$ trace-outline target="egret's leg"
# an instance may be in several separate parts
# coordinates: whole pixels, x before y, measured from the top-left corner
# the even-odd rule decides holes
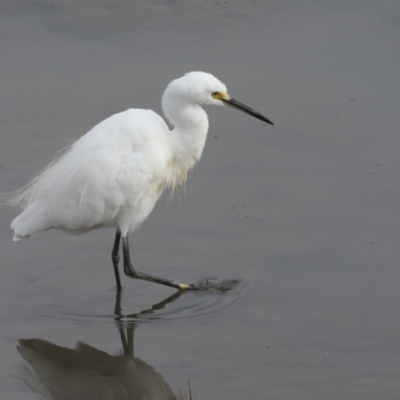
[[[191,284],[179,283],[175,281],[160,278],[150,275],[136,271],[132,266],[130,259],[128,237],[123,235],[122,240],[123,251],[124,263],[124,271],[126,275],[132,278],[145,280],[151,282],[157,283],[183,290],[193,289],[197,289],[196,285]]]
[[[121,284],[118,266],[119,260],[119,248],[121,236],[121,231],[117,227],[114,244],[111,257],[112,259],[114,270],[117,286],[118,291],[121,291]]]

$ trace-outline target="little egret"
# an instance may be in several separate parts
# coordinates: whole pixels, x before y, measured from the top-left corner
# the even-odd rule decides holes
[[[191,72],[178,79],[172,81],[167,87],[162,98],[162,107],[165,115],[174,128],[170,131],[164,120],[152,110],[132,109],[113,115],[101,122],[69,147],[23,188],[11,195],[8,202],[13,205],[20,205],[24,211],[12,221],[11,227],[14,231],[14,240],[19,240],[52,228],[64,230],[76,235],[104,227],[116,227],[116,233],[112,253],[112,260],[118,291],[122,290],[118,267],[120,241],[122,237],[124,273],[129,277],[157,283],[184,290],[198,288],[193,284],[187,284],[161,278],[136,271],[132,266],[129,253],[128,234],[133,231],[147,218],[164,189],[169,188],[173,190],[186,182],[188,172],[200,158],[204,147],[209,126],[207,114],[201,106],[209,104],[230,106],[269,124],[274,124],[259,113],[234,99],[228,94],[226,86],[211,74],[203,72]]]

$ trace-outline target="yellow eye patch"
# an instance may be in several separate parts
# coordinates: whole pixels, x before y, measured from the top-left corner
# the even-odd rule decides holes
[[[212,95],[213,98],[219,100],[230,100],[231,98],[231,96],[229,94],[220,92],[213,92]]]

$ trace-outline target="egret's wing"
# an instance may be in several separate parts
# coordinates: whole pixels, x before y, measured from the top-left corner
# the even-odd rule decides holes
[[[24,237],[49,228],[63,228],[73,231],[82,232],[106,225],[114,225],[117,217],[122,209],[134,206],[153,189],[160,171],[165,170],[165,142],[166,126],[163,120],[153,112],[145,110],[129,110],[104,120],[76,142],[60,157],[51,164],[18,194],[14,203],[22,204],[26,209],[11,223],[17,238]],[[148,205],[142,209],[141,221],[147,216]]]

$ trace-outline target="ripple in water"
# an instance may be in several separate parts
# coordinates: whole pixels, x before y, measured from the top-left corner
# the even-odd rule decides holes
[[[121,320],[127,320],[134,319],[140,322],[153,319],[172,320],[195,318],[207,318],[218,317],[223,314],[228,313],[239,301],[241,297],[240,293],[241,285],[239,280],[226,280],[220,281],[210,277],[195,284],[203,290],[195,291],[182,291],[178,292],[159,303],[155,304],[151,308],[135,314],[121,313]]]
[[[124,293],[122,293],[122,307],[117,295],[114,312],[111,304],[104,304],[104,298],[98,301],[92,298],[88,306],[82,305],[72,308],[66,308],[65,304],[61,306],[49,306],[34,315],[41,319],[55,319],[85,325],[107,323],[111,321],[134,321],[139,323],[157,320],[184,320],[191,319],[204,320],[212,318],[219,318],[237,312],[239,309],[249,307],[260,302],[255,287],[235,279],[221,280],[211,278],[195,283],[203,290],[195,291],[179,291],[159,302],[149,307],[143,306],[137,311],[129,308],[126,303],[134,304],[132,300],[124,300]],[[133,297],[136,303],[137,305],[137,297]],[[140,303],[145,299],[141,298]],[[104,309],[103,313],[99,308]]]

